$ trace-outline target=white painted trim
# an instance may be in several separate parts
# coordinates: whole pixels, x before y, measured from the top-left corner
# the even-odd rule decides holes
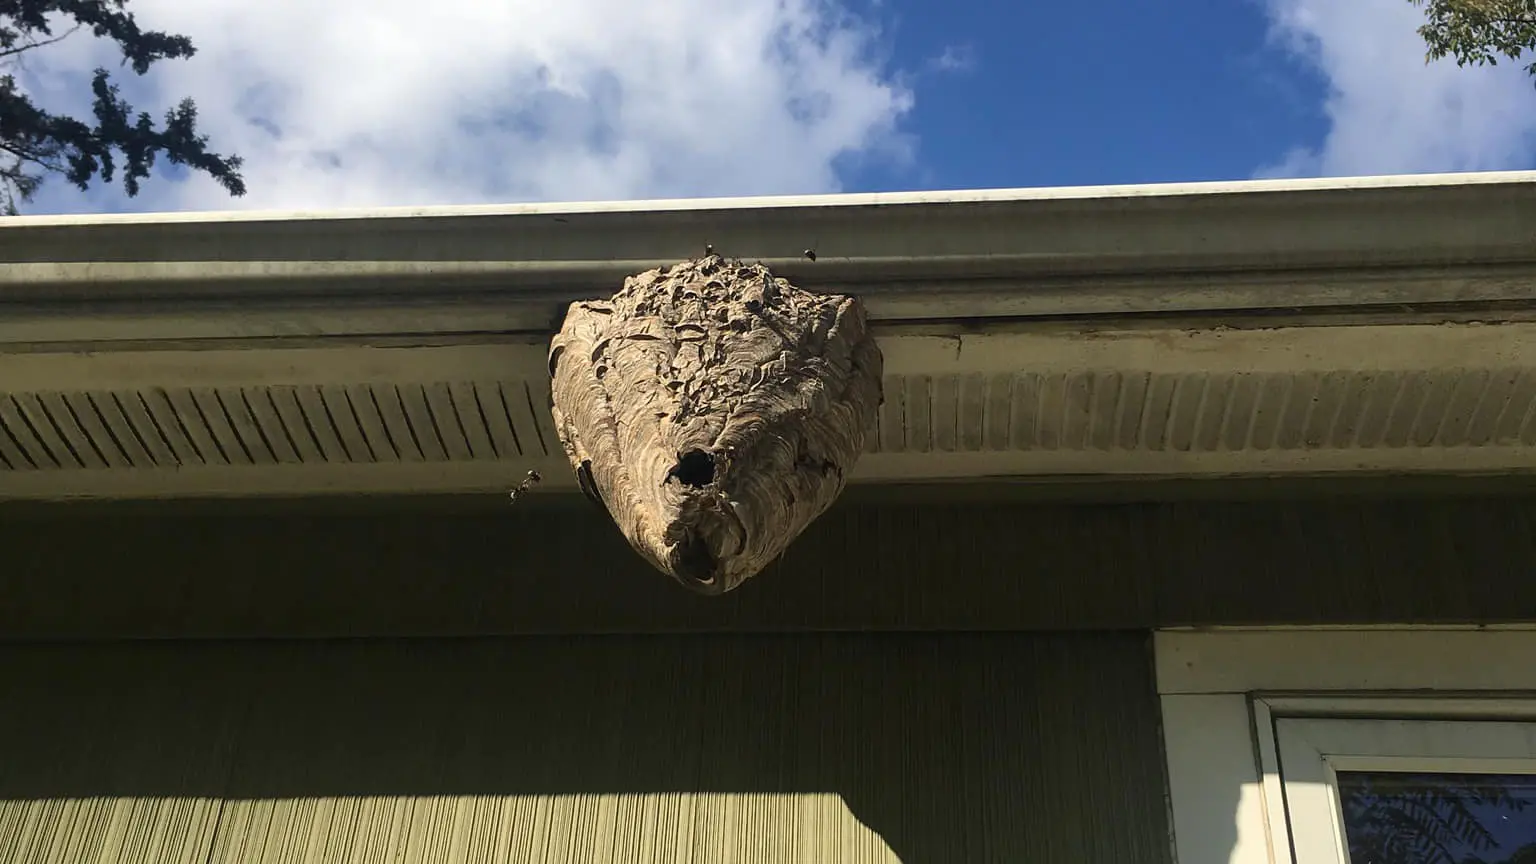
[[[1336,775],[1342,771],[1410,771],[1495,774],[1536,773],[1536,747],[1530,723],[1465,720],[1292,718],[1282,716],[1274,721],[1273,751],[1266,752],[1266,782],[1272,778],[1284,791],[1286,817],[1297,861],[1321,864],[1348,864]],[[1283,767],[1283,777],[1271,772],[1270,763]],[[1277,852],[1288,847],[1276,844]]]
[[[1536,691],[1536,632],[1488,628],[1471,630],[1434,630],[1404,629],[1256,630],[1237,632],[1159,632],[1154,639],[1158,691],[1163,694],[1248,693],[1258,691],[1349,691],[1362,692],[1433,690],[1482,691]]]
[[[0,218],[0,229],[87,224],[167,224],[274,221],[300,219],[370,219],[512,215],[552,215],[809,207],[862,207],[911,204],[993,203],[997,202],[1170,197],[1188,195],[1223,195],[1251,193],[1493,185],[1536,182],[1536,171],[1508,171],[1198,182],[895,192],[575,202],[547,202],[471,205],[406,206],[320,210],[267,210],[145,213],[40,215]]]
[[[501,305],[497,318],[545,332],[566,302],[610,293],[631,273],[697,255],[709,244],[731,256],[760,260],[804,287],[858,294],[876,320],[920,321],[1181,311],[1226,314],[1234,310],[1529,299],[1536,254],[1529,241],[1536,221],[1536,172],[1407,177],[795,198],[532,205],[313,213],[128,215],[109,217],[28,217],[0,221],[0,300],[31,306],[29,318],[88,305],[126,311],[126,300],[154,302],[168,318],[218,301],[277,312],[287,305],[364,306],[381,301],[432,304],[460,301]]]
[[[1295,861],[1310,864],[1348,864],[1335,773],[1327,759],[1303,737],[1293,734],[1288,726],[1277,724],[1262,754],[1266,789],[1281,789],[1281,796],[1269,800],[1283,800],[1285,806],[1269,808],[1270,821],[1283,823],[1286,831],[1284,843],[1274,843],[1271,852],[1274,858],[1282,860],[1289,853]]]
[[[876,453],[861,456],[852,478],[858,481],[874,480],[913,481],[966,478],[1027,477],[1198,477],[1219,478],[1298,475],[1313,476],[1382,473],[1397,475],[1453,476],[1529,474],[1536,471],[1536,448],[1521,446],[1319,449],[1309,450],[1236,450],[1205,452],[1170,450],[1054,450],[970,452]]]
[[[1243,850],[1269,849],[1268,809],[1256,762],[1248,701],[1240,695],[1165,696],[1162,700],[1164,740],[1168,769],[1169,796],[1177,860],[1183,864],[1217,864],[1225,861],[1240,864],[1263,860],[1242,857]]]
[[[371,347],[367,345],[274,348],[265,350],[147,350],[123,352],[0,354],[0,376],[6,392],[61,390],[105,390],[147,387],[230,387],[349,384],[366,382],[427,383],[446,381],[499,381],[527,379],[540,384],[547,382],[547,344],[541,340],[508,339],[498,343],[408,347]]]
[[[19,280],[26,267],[0,264],[5,293],[26,295],[31,299],[9,304],[0,328],[0,345],[84,342],[118,343],[147,340],[241,339],[431,334],[435,337],[492,333],[547,333],[562,303],[503,289],[513,270],[448,266],[426,269],[407,264],[378,275],[366,268],[338,266],[329,281],[303,274],[301,266],[269,267],[263,262],[250,263],[244,274],[272,285],[297,284],[340,289],[320,302],[275,296],[231,297],[216,291],[212,297],[191,297],[212,275],[182,283],[166,279],[154,265],[104,269],[89,263],[47,266],[46,277],[28,289]],[[979,318],[1024,319],[1133,315],[1145,311],[1154,297],[1156,312],[1199,315],[1272,308],[1276,297],[1284,297],[1288,308],[1313,310],[1323,316],[1336,307],[1425,305],[1442,303],[1527,302],[1536,298],[1535,268],[1465,266],[1366,274],[1354,271],[1231,272],[1216,278],[1174,275],[990,278],[983,290],[960,291],[940,280],[862,285],[854,281],[812,281],[816,274],[797,274],[796,280],[810,289],[859,295],[875,325],[914,327],[937,337],[946,327],[942,319],[968,315]],[[134,297],[134,302],[72,301],[67,295],[79,284],[129,295],[144,285],[190,295],[170,300]],[[1451,318],[1443,312],[1432,316],[1400,309],[1369,317],[1351,312],[1350,322],[1438,324]],[[400,287],[419,296],[382,298],[371,275],[409,284]],[[624,273],[616,272],[582,296],[598,296],[621,282]],[[671,261],[637,262],[639,270]],[[444,289],[428,297],[425,285]],[[225,277],[241,273],[238,265]]]
[[[915,452],[864,455],[849,476],[850,483],[877,485],[1013,478],[1061,478],[1062,482],[1210,478],[1215,482],[1236,477],[1298,477],[1353,476],[1363,472],[1390,472],[1399,477],[1502,476],[1533,473],[1531,448],[1450,449],[1276,452],[1254,451],[1207,454],[1124,451],[1046,451],[961,453]],[[576,483],[563,454],[447,462],[387,462],[189,466],[185,467],[0,471],[0,501],[84,498],[157,498],[384,494],[499,493],[531,469],[545,477],[540,489],[574,491]]]
[[[878,337],[886,375],[1069,374],[1086,370],[1167,375],[1231,374],[1266,375],[1349,372],[1429,372],[1445,369],[1521,370],[1536,376],[1536,361],[1528,347],[1536,343],[1536,322],[1492,326],[1467,324],[1190,330],[1174,326],[1127,328],[1058,327],[942,336],[884,332]],[[270,346],[257,351],[234,346],[190,349],[167,347],[121,351],[0,353],[0,377],[7,392],[50,388],[65,380],[88,389],[141,385],[264,383],[293,384],[347,382],[383,377],[395,380],[547,379],[548,337],[482,334],[476,342],[376,348],[359,338],[320,347]],[[317,331],[306,315],[293,312],[279,328],[293,338]],[[189,320],[187,339],[220,336],[196,331]],[[11,325],[0,320],[0,335]]]
[[[1416,695],[1372,696],[1340,695],[1314,696],[1265,695],[1254,698],[1255,724],[1268,725],[1274,716],[1297,718],[1314,717],[1340,717],[1453,718],[1476,720],[1493,718],[1531,720],[1536,721],[1536,702],[1526,695],[1488,696],[1481,693],[1458,698],[1434,691],[1426,691]]]
[[[504,496],[533,469],[545,480],[537,487],[544,493],[574,492],[576,484],[563,455],[455,462],[335,463],[189,466],[163,469],[149,468],[0,471],[0,501],[27,500],[33,501],[204,498],[276,498],[343,495],[403,495],[458,494]]]
[[[1183,625],[1166,627],[1159,630],[1158,634],[1218,634],[1275,633],[1364,632],[1428,632],[1499,631],[1536,632],[1536,622],[1462,623],[1413,624],[1399,622],[1393,623],[1341,624]]]
[[[1536,324],[1481,325],[1317,327],[1187,331],[1167,326],[1124,328],[1057,327],[944,336],[893,333],[879,337],[891,394],[879,420],[883,444],[861,457],[850,478],[860,484],[1007,477],[1083,479],[1192,477],[1215,478],[1379,474],[1428,476],[1509,475],[1536,472],[1536,449],[1501,419],[1474,445],[1472,436],[1414,438],[1415,423],[1431,429],[1435,416],[1466,418],[1448,391],[1366,443],[1315,432],[1299,411],[1270,427],[1270,441],[1207,438],[1215,423],[1232,422],[1234,414],[1210,411],[1178,440],[1148,399],[1146,425],[1132,429],[1101,396],[1121,397],[1107,387],[1090,398],[1086,376],[1143,380],[1150,374],[1180,392],[1235,393],[1241,385],[1254,396],[1236,410],[1255,411],[1257,393],[1337,383],[1342,375],[1432,375],[1435,369],[1457,370],[1457,391],[1499,378],[1514,410],[1502,410],[1525,426],[1536,369],[1523,347],[1536,343]],[[448,467],[324,465],[188,468],[125,472],[95,470],[0,471],[0,499],[489,491],[533,468],[556,485],[573,485],[543,407],[548,379],[547,342],[541,338],[483,334],[450,344],[380,345],[364,339],[327,343],[194,346],[170,344],[86,351],[43,350],[0,353],[0,399],[66,393],[193,388],[456,384],[531,386],[548,456]],[[1056,387],[1056,397],[1043,395],[1033,443],[1009,441],[1015,412],[1026,417],[1007,388],[1007,379],[1025,372]],[[1370,405],[1364,390],[1334,388],[1336,414]],[[297,314],[280,328],[294,335],[312,333],[314,321]],[[928,394],[928,412],[908,414],[904,406],[915,394]],[[1171,419],[1178,401],[1168,394],[1160,409]]]
[[[1290,793],[1281,777],[1278,719],[1324,718],[1331,723],[1344,718],[1386,718],[1416,722],[1522,721],[1536,723],[1536,631],[1529,625],[1499,628],[1467,626],[1397,627],[1260,628],[1160,631],[1154,635],[1156,678],[1161,701],[1176,854],[1181,864],[1279,864],[1290,861],[1291,827],[1286,808]],[[1474,751],[1457,754],[1397,754],[1356,747],[1359,765],[1385,765],[1395,758],[1497,758],[1501,753]],[[1305,857],[1319,841],[1311,835],[1300,839],[1304,862],[1329,860]],[[1302,801],[1300,807],[1337,807],[1330,799]]]
[[[1253,756],[1256,760],[1264,808],[1263,816],[1268,833],[1263,851],[1268,861],[1287,860],[1286,852],[1292,848],[1293,840],[1291,836],[1284,787],[1280,774],[1275,726],[1268,705],[1262,700],[1244,698],[1249,710],[1250,726],[1256,747]],[[1259,854],[1253,851],[1256,844],[1250,843],[1233,846],[1233,862],[1244,860],[1237,856],[1238,851],[1246,852],[1257,861]]]

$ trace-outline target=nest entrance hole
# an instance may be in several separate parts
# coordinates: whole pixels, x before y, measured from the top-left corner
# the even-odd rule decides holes
[[[671,476],[684,486],[696,489],[702,488],[712,483],[715,479],[716,467],[714,456],[704,451],[695,449],[682,453],[671,472]]]

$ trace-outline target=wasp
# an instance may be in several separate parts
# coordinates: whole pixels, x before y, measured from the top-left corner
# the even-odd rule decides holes
[[[540,473],[536,470],[529,470],[523,480],[515,487],[511,491],[509,495],[510,501],[514,503],[523,495],[530,491],[535,486],[539,484],[542,480]]]

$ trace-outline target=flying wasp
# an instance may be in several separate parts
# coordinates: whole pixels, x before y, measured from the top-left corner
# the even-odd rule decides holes
[[[513,488],[509,494],[510,501],[514,503],[523,495],[529,492],[532,488],[540,483],[542,479],[540,473],[536,470],[529,470],[524,478],[517,486]]]

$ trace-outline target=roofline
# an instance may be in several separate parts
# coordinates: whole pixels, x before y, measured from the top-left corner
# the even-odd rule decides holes
[[[439,218],[701,211],[764,210],[811,207],[822,208],[895,206],[906,205],[1040,202],[1297,192],[1362,190],[1536,183],[1535,171],[1471,172],[1136,184],[1121,184],[1055,187],[1015,187],[925,191],[688,198],[340,208],[321,210],[225,210],[139,213],[34,215],[0,218],[0,230],[84,225],[229,224],[282,221],[433,219]]]
[[[761,260],[805,288],[858,294],[874,320],[884,354],[888,397],[857,479],[891,481],[1046,475],[1220,475],[1379,471],[1446,473],[1529,470],[1536,436],[1536,368],[1526,356],[1536,321],[1536,172],[1090,189],[826,197],[755,202],[630,202],[605,210],[564,205],[323,214],[307,217],[172,215],[0,223],[0,469],[0,498],[493,491],[533,469],[570,481],[547,411],[547,339],[570,300],[608,295],[631,273],[703,254],[706,242],[729,256]]]
[[[1100,187],[577,204],[542,204],[290,213],[170,214],[0,219],[0,343],[244,337],[549,332],[569,301],[610,294],[628,274],[699,255],[708,243],[725,255],[761,261],[806,288],[860,295],[876,323],[1163,314],[1230,315],[1286,309],[1534,307],[1536,293],[1536,171]]]

